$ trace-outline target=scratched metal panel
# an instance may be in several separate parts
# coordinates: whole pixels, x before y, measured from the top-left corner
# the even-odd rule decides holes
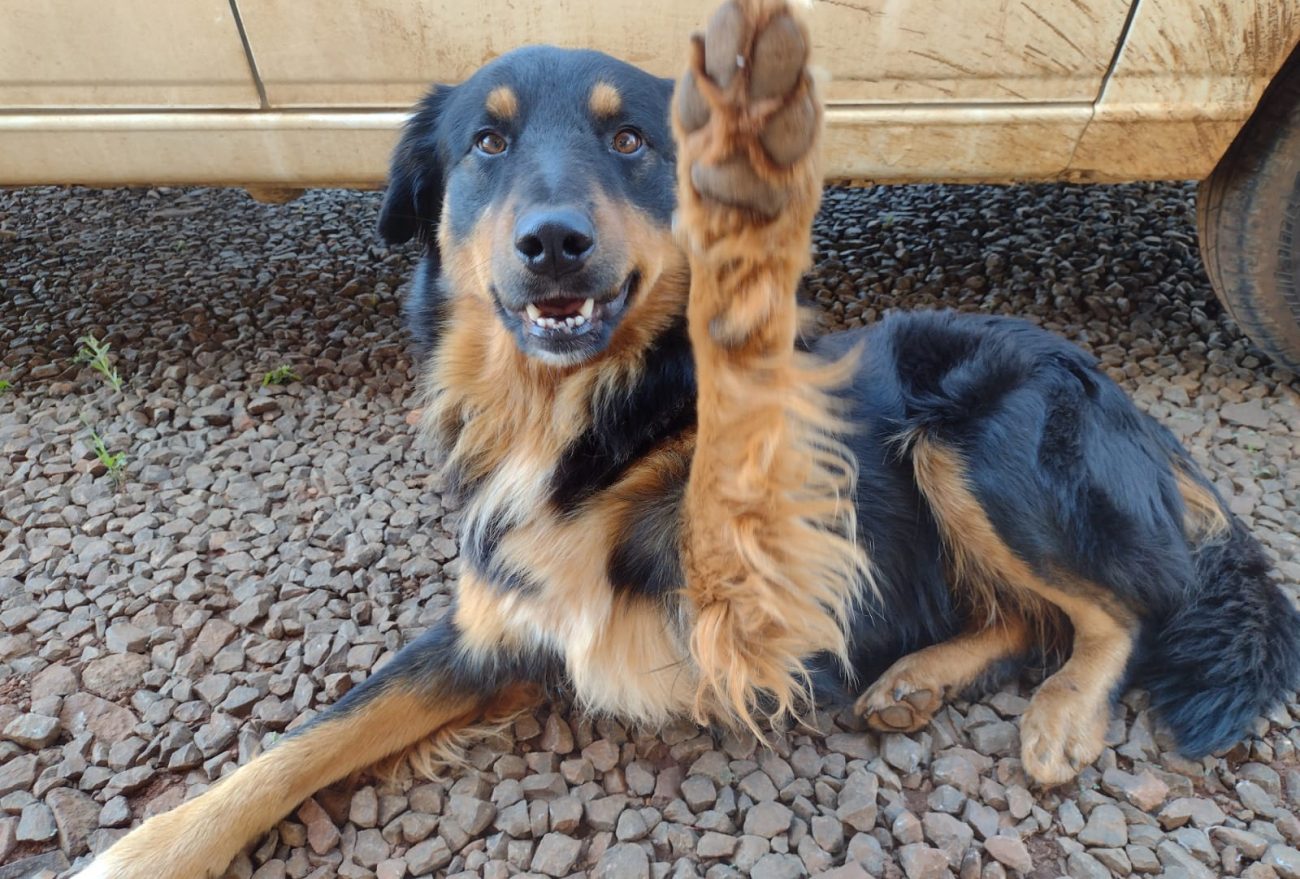
[[[674,75],[683,66],[687,34],[701,26],[713,4],[694,0],[370,0],[336,0],[325,14],[306,15],[297,0],[239,0],[238,4],[270,102],[277,107],[329,106],[396,107],[409,105],[432,82],[457,82],[491,58],[527,42],[597,48],[663,75]],[[832,73],[827,99],[847,103],[988,102],[1074,102],[1095,100],[1122,30],[1130,0],[818,0],[810,13],[819,63]]]
[[[117,3],[100,0],[0,0],[0,108],[251,108],[259,106],[259,98],[228,0],[123,0]]]
[[[1203,177],[1213,169],[1255,107],[1269,82],[1300,40],[1300,4],[1293,0],[1206,0],[1191,5],[1185,0],[1141,0],[1114,70],[1070,165],[1070,176],[1086,180],[1122,175],[1132,178],[1165,177],[1170,154],[1196,157],[1190,177]]]

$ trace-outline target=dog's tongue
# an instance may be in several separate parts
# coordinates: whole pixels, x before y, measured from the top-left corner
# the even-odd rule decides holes
[[[563,299],[552,299],[537,303],[537,307],[543,316],[554,318],[564,318],[576,314],[581,310],[584,300],[577,298],[565,298]]]

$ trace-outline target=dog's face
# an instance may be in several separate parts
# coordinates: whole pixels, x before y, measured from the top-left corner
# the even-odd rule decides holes
[[[434,268],[442,272],[451,296],[480,296],[490,302],[498,320],[526,354],[558,366],[584,362],[604,350],[639,298],[652,289],[671,246],[671,216],[674,205],[674,148],[667,114],[673,84],[597,52],[531,47],[503,55],[457,87],[437,87],[418,108],[395,153],[380,223],[381,234],[393,244],[420,235]]]

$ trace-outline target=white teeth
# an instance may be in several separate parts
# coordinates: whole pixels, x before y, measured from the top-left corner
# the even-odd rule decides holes
[[[583,303],[578,313],[559,318],[555,318],[544,315],[538,306],[530,303],[525,305],[525,313],[531,323],[538,328],[549,330],[560,330],[572,332],[583,326],[591,320],[594,313],[595,303],[593,298],[587,298]]]

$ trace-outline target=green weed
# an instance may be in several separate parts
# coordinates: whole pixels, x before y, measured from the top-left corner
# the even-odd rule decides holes
[[[14,386],[11,382],[5,379],[0,379],[0,395],[6,394],[12,390]]]
[[[282,385],[292,381],[300,381],[300,376],[295,373],[289,365],[281,365],[265,373],[260,384],[264,387],[272,385]]]
[[[124,484],[126,476],[125,469],[126,455],[122,452],[113,453],[109,451],[103,439],[94,428],[89,428],[94,451],[98,460],[106,469],[110,477],[117,486]]]
[[[100,373],[115,391],[121,392],[123,381],[109,358],[110,345],[99,341],[92,335],[87,335],[78,339],[79,349],[76,358],[77,362],[89,364],[91,368]]]

